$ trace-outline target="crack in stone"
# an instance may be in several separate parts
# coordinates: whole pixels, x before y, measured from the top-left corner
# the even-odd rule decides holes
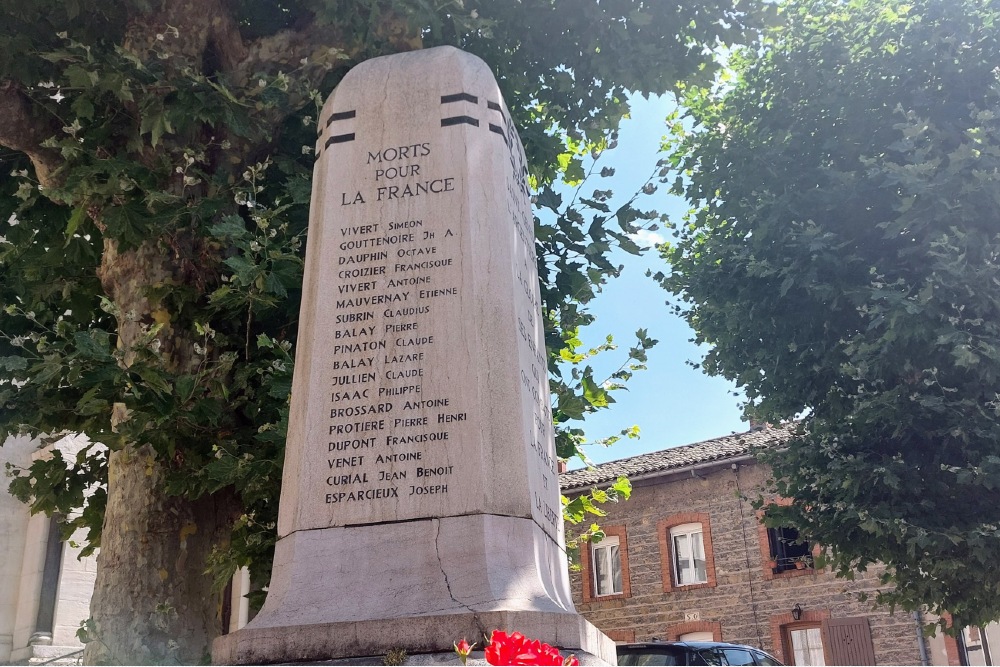
[[[440,552],[439,542],[441,527],[441,523],[440,519],[435,519],[436,526],[435,547],[436,555],[443,578],[450,597],[457,604],[461,605],[470,611],[474,613],[473,610],[466,605],[455,598],[451,588],[448,576],[444,568]]]
[[[481,622],[478,614],[473,608],[457,599],[453,594],[448,576],[444,568],[440,552],[440,548],[439,544],[441,528],[441,519],[434,519],[436,525],[435,546],[436,556],[438,560],[439,568],[442,574],[449,596],[456,604],[460,605],[472,614],[474,622],[480,635],[488,639],[489,636]]]

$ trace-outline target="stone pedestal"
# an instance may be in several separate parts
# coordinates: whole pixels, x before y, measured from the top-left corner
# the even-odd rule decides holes
[[[380,664],[383,656],[393,649],[404,648],[408,655],[438,654],[441,659],[425,664],[456,664],[454,653],[442,646],[442,638],[480,637],[482,630],[506,627],[522,629],[529,637],[544,637],[546,642],[561,647],[563,655],[575,654],[583,664],[600,665],[616,665],[614,644],[578,614],[560,613],[498,611],[494,612],[433,615],[365,621],[265,628],[249,627],[216,640],[213,650],[213,661],[217,664],[255,664],[333,661],[344,656],[373,657],[377,659],[357,664]],[[581,643],[593,651],[601,651],[599,656],[582,649],[573,647]]]
[[[265,608],[246,628],[216,641],[215,662],[244,664],[379,655],[398,647],[412,654],[448,651],[457,639],[480,640],[495,629],[519,632],[561,648],[614,662],[614,644],[576,614],[570,596],[563,537],[527,173],[523,149],[494,78],[482,61],[449,46],[369,60],[348,73],[321,113],[300,325],[274,569]]]

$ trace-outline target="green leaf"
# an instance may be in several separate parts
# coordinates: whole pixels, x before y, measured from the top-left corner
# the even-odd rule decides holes
[[[95,107],[87,97],[79,96],[74,99],[71,108],[78,118],[93,120],[95,111]]]
[[[87,416],[103,414],[110,414],[110,404],[107,400],[98,397],[100,387],[91,387],[77,403],[75,408],[78,414],[82,416]]]
[[[269,293],[275,294],[278,298],[283,298],[287,297],[287,290],[277,275],[274,272],[267,274],[265,285],[266,289]]]
[[[79,331],[74,334],[74,341],[76,350],[82,357],[102,361],[106,361],[111,359],[110,348],[110,337],[107,331],[96,329],[91,329],[87,331]]]
[[[79,226],[86,216],[86,206],[81,204],[81,205],[75,208],[68,221],[65,233],[66,239],[63,247],[67,247],[71,241]]]
[[[152,367],[144,364],[132,365],[130,369],[138,375],[144,382],[148,386],[154,390],[157,394],[171,394],[173,390],[167,375]]]
[[[99,73],[89,70],[78,64],[73,64],[66,68],[65,74],[71,87],[82,89],[88,89],[93,87],[99,78]]]
[[[616,492],[621,495],[624,499],[628,499],[631,495],[632,487],[631,482],[625,476],[619,476],[611,488]]]
[[[9,371],[21,371],[26,369],[28,365],[27,359],[23,357],[13,356],[0,357],[0,368]]]
[[[584,393],[585,400],[591,405],[595,407],[606,407],[614,401],[603,387],[598,386],[591,377],[585,375],[581,381]]]
[[[225,239],[232,240],[241,240],[251,236],[243,219],[235,215],[230,215],[222,218],[222,220],[209,228],[212,235]]]
[[[536,198],[536,205],[540,207],[547,208],[554,212],[558,213],[562,203],[562,196],[546,185],[538,194]]]
[[[259,274],[260,270],[257,266],[250,262],[242,256],[235,255],[225,259],[223,263],[234,271],[235,276],[245,285],[251,285]]]
[[[197,385],[197,378],[192,375],[184,375],[177,377],[174,381],[174,392],[183,403],[191,399]]]

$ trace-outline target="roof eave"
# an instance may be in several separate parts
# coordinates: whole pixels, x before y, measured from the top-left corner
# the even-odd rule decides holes
[[[750,453],[729,456],[698,463],[652,471],[627,477],[632,482],[679,474],[727,464],[735,465],[750,460],[756,462],[755,456]],[[590,488],[613,484],[617,478],[586,484],[582,484],[569,487],[561,487],[562,493],[566,494],[583,492]]]

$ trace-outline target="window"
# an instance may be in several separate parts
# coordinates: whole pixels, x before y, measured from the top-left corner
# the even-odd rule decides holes
[[[619,538],[615,536],[607,536],[598,543],[592,545],[592,558],[594,578],[594,586],[595,596],[605,596],[623,593],[621,560]]]
[[[756,662],[756,664],[765,667],[780,667],[781,663],[768,655],[758,651],[753,652]]]
[[[606,536],[599,541],[594,541],[581,550],[580,556],[582,573],[582,599],[583,603],[602,602],[612,599],[630,597],[629,564],[629,551],[626,525],[604,525],[603,530]]]
[[[810,627],[804,627],[790,628],[787,633],[792,656],[792,665],[826,665],[825,661],[821,630],[820,625]]]
[[[710,515],[704,512],[687,512],[671,515],[658,522],[657,529],[660,552],[661,575],[664,592],[716,587],[716,577]]]
[[[787,665],[876,665],[875,655],[869,617],[851,617],[831,618],[829,609],[806,609],[796,614],[789,612],[772,616],[770,620],[772,639],[777,652],[776,657]]]
[[[767,537],[771,570],[775,574],[798,569],[813,569],[813,563],[812,548],[808,541],[800,540],[799,534],[796,529],[788,527],[767,528]]]
[[[675,585],[681,586],[704,583],[708,581],[702,526],[699,522],[680,525],[670,529],[670,535],[673,557],[673,573]]]
[[[749,650],[739,649],[731,649],[727,648],[722,650],[725,657],[725,661],[723,664],[735,666],[755,665],[753,656]]]
[[[699,659],[697,653],[690,653],[682,647],[667,645],[651,645],[645,644],[640,646],[617,647],[617,664],[622,667],[638,666],[643,667],[670,667],[680,665],[688,665],[711,664]]]
[[[695,631],[681,634],[678,639],[679,641],[702,642],[710,642],[716,640],[714,633],[711,631]]]

